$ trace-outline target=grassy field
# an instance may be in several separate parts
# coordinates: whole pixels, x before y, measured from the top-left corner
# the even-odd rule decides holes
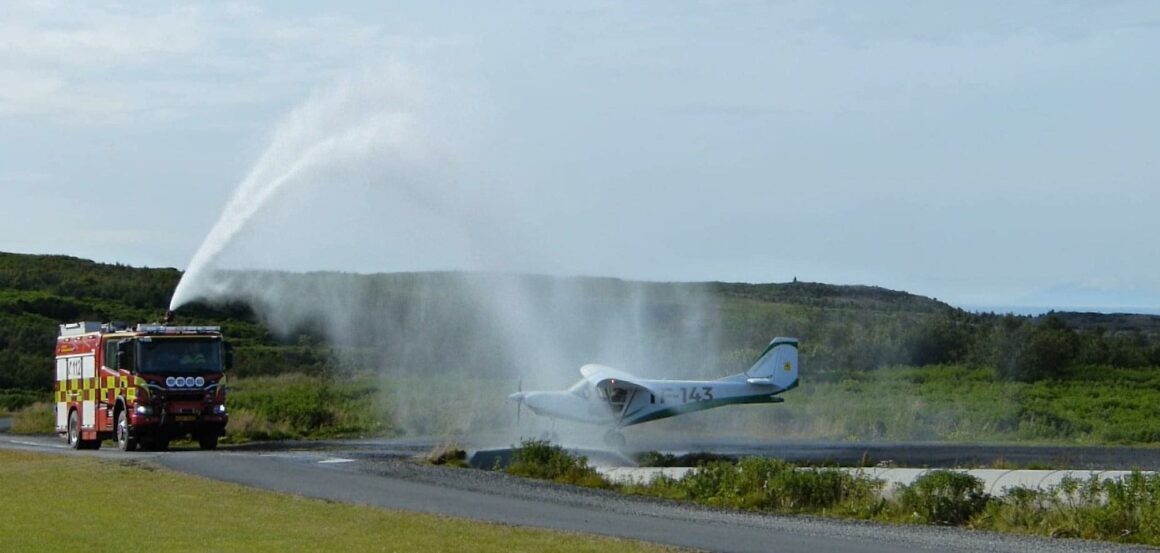
[[[803,374],[801,387],[784,395],[786,403],[778,405],[742,406],[706,411],[651,423],[648,428],[690,435],[722,434],[767,439],[790,439],[993,442],[1149,445],[1160,442],[1160,369],[1077,369],[1066,379],[1027,383],[1003,381],[989,368],[950,365],[925,367],[891,367],[865,372]],[[254,440],[410,435],[448,435],[492,430],[511,424],[512,408],[505,400],[507,382],[485,379],[466,379],[449,382],[418,378],[388,380],[369,375],[340,378],[287,374],[270,376],[230,379],[228,402],[231,414],[227,443]],[[12,432],[37,433],[52,432],[52,406],[40,403],[15,413]]]
[[[333,503],[266,492],[179,474],[144,464],[6,451],[0,451],[0,477],[6,497],[0,504],[0,551],[65,551],[82,545],[86,551],[121,551],[141,548],[158,551],[495,551],[669,551],[673,550],[631,541],[471,522],[463,520]]]
[[[656,429],[697,434],[720,432],[764,438],[815,439],[846,441],[934,441],[1149,445],[1160,442],[1160,371],[1152,368],[1134,369],[1079,368],[1067,380],[1046,380],[1032,383],[1010,382],[997,378],[994,369],[954,365],[923,367],[889,367],[872,371],[837,374],[813,374],[803,371],[800,387],[783,395],[787,402],[776,406],[750,406],[706,411],[654,423]]]
[[[290,373],[281,375],[231,379],[227,383],[228,391],[227,402],[230,412],[227,442],[258,440],[344,437],[391,434],[391,425],[388,407],[384,402],[377,379],[370,376],[334,379]]]

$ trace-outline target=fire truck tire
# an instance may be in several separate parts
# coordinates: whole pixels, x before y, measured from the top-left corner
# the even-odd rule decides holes
[[[82,449],[80,437],[79,420],[77,411],[73,410],[69,413],[67,432],[66,436],[68,445],[71,449]]]
[[[213,450],[217,448],[218,442],[218,436],[215,434],[206,434],[198,436],[198,441],[200,449],[205,450]]]
[[[138,446],[138,440],[130,434],[126,414],[123,410],[118,413],[115,431],[115,442],[118,448],[122,451],[131,452],[136,450]]]
[[[81,438],[81,431],[79,425],[79,416],[76,410],[70,412],[68,423],[67,439],[69,447],[73,449],[84,450],[92,450],[99,449],[101,445],[101,440],[85,440]]]

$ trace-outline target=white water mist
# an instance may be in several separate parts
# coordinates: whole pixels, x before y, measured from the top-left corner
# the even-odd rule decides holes
[[[315,95],[285,118],[275,130],[271,143],[243,181],[239,183],[216,223],[194,255],[171,300],[170,309],[175,309],[193,300],[214,295],[213,269],[220,256],[251,220],[275,198],[306,186],[326,186],[329,173],[355,166],[363,169],[362,178],[380,183],[399,177],[398,173],[426,165],[436,153],[416,115],[423,105],[422,90],[416,79],[399,65],[388,65],[362,71]]]
[[[508,227],[516,210],[469,171],[454,172],[446,168],[467,143],[463,113],[474,113],[468,98],[433,93],[432,85],[395,66],[388,71],[363,72],[313,96],[277,127],[272,142],[237,189],[189,266],[172,299],[172,309],[193,301],[247,303],[267,326],[284,337],[305,331],[323,334],[341,364],[377,372],[383,379],[396,427],[411,434],[496,432],[510,426],[515,407],[504,399],[522,380],[527,387],[562,387],[579,378],[578,369],[584,363],[601,362],[649,376],[711,376],[704,370],[717,353],[716,308],[710,293],[694,285],[650,285],[607,279],[517,275],[517,270],[551,272],[551,266],[535,266],[537,233]],[[488,272],[355,275],[336,272],[289,273],[224,267],[223,260],[256,255],[239,244],[277,253],[303,247],[283,238],[304,221],[329,229],[344,229],[344,247],[368,241],[411,242],[419,249],[455,252],[457,244],[469,246],[444,265],[424,267],[413,259],[379,259],[383,269],[481,269]],[[328,212],[321,203],[345,201],[338,192],[372,195],[380,203],[364,218]],[[403,232],[383,232],[384,223],[395,220],[407,221]],[[267,217],[276,205],[285,212],[281,219]],[[323,272],[340,268],[317,264],[309,269]],[[365,256],[358,248],[333,247],[337,250]],[[463,86],[447,86],[440,90],[465,90]]]

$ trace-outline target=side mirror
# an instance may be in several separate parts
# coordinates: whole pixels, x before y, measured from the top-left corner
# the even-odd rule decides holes
[[[232,370],[234,361],[234,356],[233,345],[228,342],[223,343],[224,351],[224,369],[228,370]]]

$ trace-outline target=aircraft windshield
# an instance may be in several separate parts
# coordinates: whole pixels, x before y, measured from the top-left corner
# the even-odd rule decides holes
[[[138,365],[140,372],[154,374],[214,373],[222,371],[222,345],[219,340],[205,339],[162,339],[154,338],[149,341],[139,341],[140,355]]]

